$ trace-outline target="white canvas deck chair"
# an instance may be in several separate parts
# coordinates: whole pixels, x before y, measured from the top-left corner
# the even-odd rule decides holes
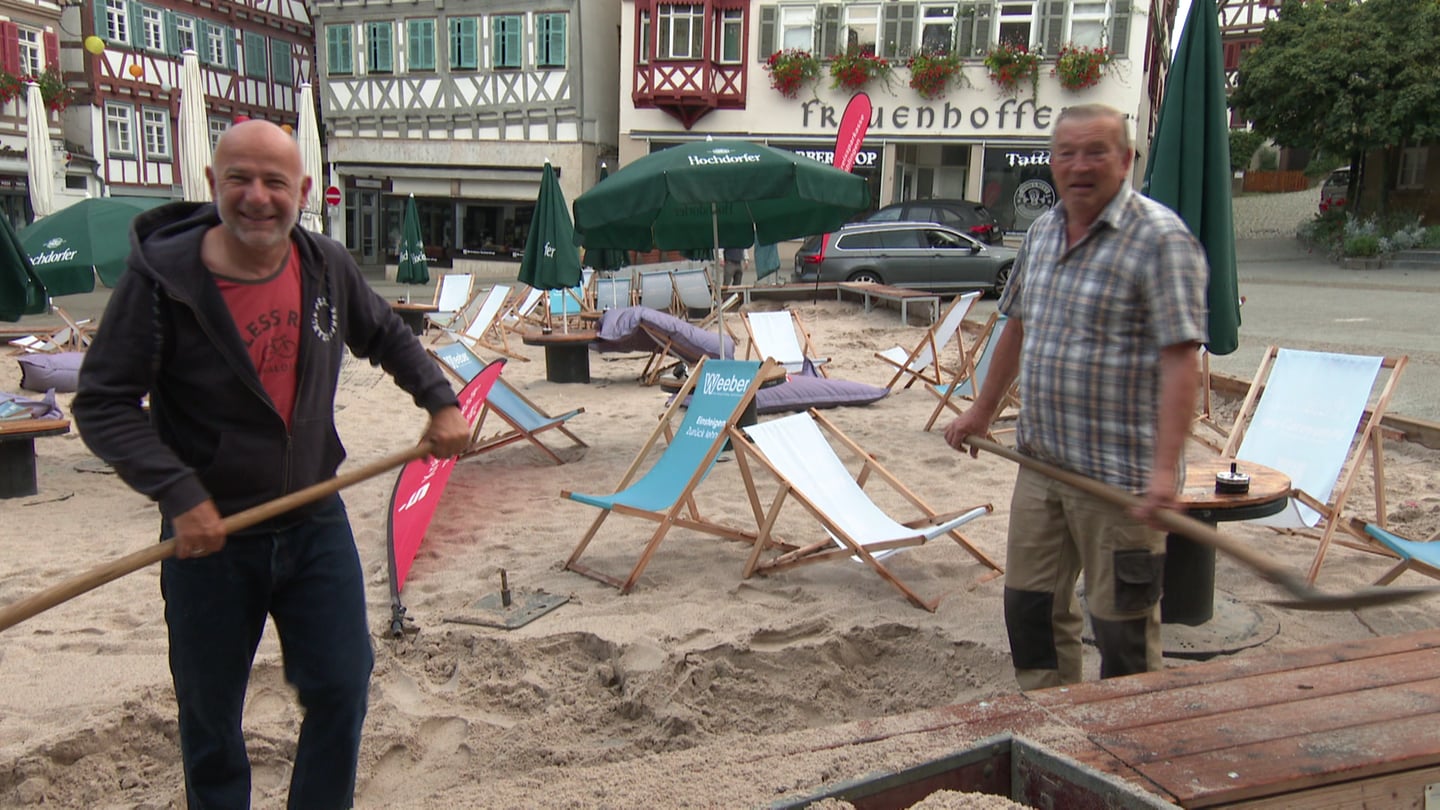
[[[675,290],[670,270],[655,271],[638,273],[638,305],[671,313],[675,312]]]
[[[433,305],[437,308],[435,312],[426,314],[427,325],[450,324],[471,298],[471,290],[473,275],[469,273],[450,273],[442,276],[436,288]]]
[[[589,447],[586,443],[568,429],[565,423],[584,412],[584,407],[576,408],[559,415],[550,415],[501,378],[497,377],[474,424],[470,445],[459,457],[463,459],[520,441],[528,441],[558,465],[566,461],[541,440],[542,435],[551,430],[558,431],[580,447]],[[429,351],[444,369],[464,385],[476,376],[487,364],[461,343],[452,343]],[[493,414],[507,426],[498,431],[486,435],[486,419]]]
[[[705,480],[730,435],[730,428],[752,400],[761,380],[780,372],[772,365],[750,361],[705,359],[694,369],[633,461],[622,476],[613,495],[591,495],[565,490],[563,496],[601,509],[566,562],[564,568],[629,592],[635,585],[669,530],[678,527],[745,542],[753,541],[756,534],[708,521],[700,514],[694,495],[696,488]],[[580,563],[580,558],[611,513],[652,520],[656,525],[632,570],[623,578],[606,574]],[[662,453],[641,472],[665,439]],[[671,423],[683,408],[684,416],[677,428]]]
[[[452,337],[474,320],[477,314],[487,301],[488,291],[480,290],[472,288],[469,296],[458,309],[451,313],[438,312],[425,314],[425,330],[437,330],[430,340],[432,344],[438,342],[442,336],[448,335]]]
[[[963,344],[960,349],[960,356],[956,366],[946,366],[942,361],[943,352],[952,340],[956,339],[964,319],[981,295],[978,291],[958,296],[953,300],[941,319],[929,329],[924,337],[913,349],[907,350],[899,345],[875,354],[877,358],[896,368],[895,374],[885,387],[892,390],[901,379],[905,379],[904,389],[918,381],[927,382],[941,386],[946,375],[965,363]]]
[[[809,334],[798,314],[788,309],[774,312],[743,312],[742,316],[748,337],[746,358],[771,358],[782,364],[788,373],[829,377],[825,367],[829,360],[818,356]]]
[[[94,322],[90,319],[76,320],[61,308],[51,305],[51,311],[61,319],[64,325],[48,333],[23,334],[8,340],[9,345],[13,347],[11,354],[16,355],[31,353],[54,353],[83,351],[87,349],[92,339],[90,330]]]
[[[814,409],[742,428],[753,443],[733,441],[759,531],[743,572],[744,577],[827,560],[852,558],[870,567],[915,605],[933,612],[940,600],[924,600],[882,561],[901,549],[920,545],[946,534],[988,570],[980,581],[989,581],[1004,570],[957,531],[960,526],[994,510],[989,503],[948,514],[940,515],[871,456]],[[785,501],[792,498],[802,504],[824,528],[826,539],[798,548],[779,542],[770,535]],[[880,478],[920,512],[917,519],[899,523],[875,503],[863,487],[871,479]],[[762,502],[755,478],[756,467],[769,471],[780,487],[767,508]],[[853,476],[825,436],[829,435],[862,464]],[[767,560],[760,559],[767,547],[789,549]]]
[[[542,327],[545,318],[540,310],[540,303],[546,299],[546,292],[526,286],[522,290],[511,296],[504,306],[500,319],[502,327],[511,332],[518,332],[529,326]]]
[[[939,399],[923,429],[929,431],[946,408],[958,415],[963,411],[953,399],[957,397],[973,401],[984,384],[997,346],[1009,320],[997,313],[992,313],[972,349],[964,353],[964,362],[949,383],[937,386],[926,382],[926,390]],[[996,412],[997,419],[1011,406],[1018,407],[1020,403],[1016,382],[1004,395]]]
[[[597,278],[595,284],[595,300],[594,307],[595,311],[600,312],[615,308],[627,307],[632,305],[632,285],[631,278],[627,276],[621,277],[617,276],[608,278],[604,277]]]
[[[1384,529],[1386,519],[1383,438],[1379,425],[1408,360],[1404,355],[1396,358],[1289,350],[1270,346],[1264,354],[1222,454],[1244,462],[1249,461],[1284,472],[1292,481],[1291,499],[1284,512],[1252,522],[1290,533],[1316,528],[1320,533],[1318,547],[1307,574],[1307,582],[1314,583],[1337,529],[1351,530],[1343,514],[1367,452],[1370,456],[1374,482],[1375,521]],[[1340,545],[1375,552],[1376,546],[1362,531],[1356,535],[1362,542],[1336,540]],[[1391,370],[1368,414],[1367,404],[1383,367]]]
[[[509,347],[506,331],[500,324],[500,318],[510,291],[510,286],[497,284],[488,291],[474,317],[460,331],[444,330],[456,341],[464,344],[472,350],[483,348],[515,359],[524,360],[529,359],[513,352]]]

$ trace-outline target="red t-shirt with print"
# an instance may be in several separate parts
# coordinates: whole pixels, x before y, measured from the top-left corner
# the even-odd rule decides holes
[[[301,318],[301,288],[298,249],[292,244],[287,261],[267,278],[253,281],[214,276],[263,386],[289,429],[297,386],[297,365]]]

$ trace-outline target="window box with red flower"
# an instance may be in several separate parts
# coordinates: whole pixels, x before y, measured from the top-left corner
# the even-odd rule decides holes
[[[836,55],[830,62],[829,71],[832,81],[830,86],[834,89],[841,89],[853,92],[861,90],[873,80],[879,80],[888,86],[893,65],[888,60],[878,56],[868,49],[849,48],[844,54]]]
[[[962,87],[969,86],[969,81],[963,72],[961,60],[955,54],[933,51],[920,51],[907,59],[907,66],[911,74],[909,86],[925,99],[935,99],[943,97],[953,84]]]
[[[32,81],[38,84],[46,107],[54,111],[63,111],[74,101],[74,92],[66,85],[58,70],[51,68],[38,75],[16,75],[0,68],[0,104],[15,99],[25,102],[26,84]]]
[[[1062,87],[1068,90],[1077,91],[1095,86],[1100,80],[1110,60],[1109,51],[1103,47],[1092,48],[1067,44],[1060,49],[1055,66],[1052,70],[1052,75],[1057,77]]]
[[[1008,95],[1017,95],[1021,83],[1026,81],[1030,84],[1033,96],[1038,94],[1038,67],[1041,60],[1040,54],[1031,52],[1025,43],[1012,43],[1002,42],[988,52],[983,63],[989,71],[990,79]]]
[[[772,87],[787,98],[796,98],[802,86],[815,82],[820,74],[820,63],[809,51],[795,49],[788,49],[772,53],[767,60],[765,67],[770,76]]]

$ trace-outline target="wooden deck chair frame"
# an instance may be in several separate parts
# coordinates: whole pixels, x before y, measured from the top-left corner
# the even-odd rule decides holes
[[[62,308],[52,304],[52,310],[63,322],[70,335],[68,346],[70,350],[85,351],[94,339],[91,330],[94,325],[92,319],[76,319]]]
[[[526,439],[558,465],[566,461],[541,440],[542,434],[555,429],[581,448],[589,445],[568,429],[565,422],[586,411],[582,406],[558,415],[548,413],[502,378],[497,378],[475,422],[469,446],[458,458],[464,459]],[[486,364],[463,344],[457,343],[428,351],[443,370],[463,385],[468,383]],[[484,433],[486,419],[492,413],[509,427],[488,436]]]
[[[542,327],[545,323],[545,315],[539,311],[541,303],[545,300],[546,292],[526,285],[513,292],[500,317],[501,327],[512,333],[518,333],[529,327]]]
[[[1399,562],[1391,568],[1374,582],[1375,586],[1388,585],[1406,571],[1413,571],[1435,579],[1440,579],[1440,531],[1425,541],[1410,540],[1372,523],[1352,517],[1347,520],[1347,529],[1353,534],[1362,534],[1384,549],[1387,554],[1398,558]]]
[[[988,570],[978,581],[983,583],[1003,574],[1003,568],[958,531],[959,525],[994,510],[988,503],[947,514],[938,513],[870,454],[815,409],[750,428],[732,428],[732,442],[759,530],[741,575],[745,578],[807,564],[854,557],[865,564],[917,606],[933,613],[941,599],[924,600],[880,560],[886,551],[922,545],[935,536],[948,536]],[[838,465],[845,464],[832,447],[837,442],[862,464],[854,476],[855,492],[834,493],[852,500],[870,497],[862,491],[870,480],[878,478],[921,512],[918,518],[898,525],[917,530],[912,536],[866,543],[849,531],[772,460],[762,449],[763,440],[751,440],[757,432],[774,430],[803,419],[813,420]],[[822,525],[827,538],[799,548],[773,537],[773,528],[786,501],[796,500]],[[755,473],[762,468],[778,483],[778,491],[767,507],[762,501]],[[831,460],[816,457],[824,451],[806,452],[802,465],[821,465]],[[782,553],[762,561],[766,548],[779,548]]]
[[[892,390],[901,379],[905,379],[904,389],[918,381],[941,385],[945,376],[954,370],[943,363],[943,353],[953,339],[960,347],[956,369],[965,366],[964,346],[960,334],[963,321],[982,294],[977,291],[957,296],[917,345],[907,352],[901,345],[882,352],[876,352],[874,356],[895,368],[895,373],[885,387]]]
[[[924,431],[930,431],[943,412],[948,409],[958,415],[963,411],[954,401],[955,397],[971,400],[977,395],[987,373],[989,364],[1004,328],[1004,319],[997,313],[992,313],[971,347],[962,353],[964,360],[948,384],[937,386],[926,382],[926,388],[938,401],[924,427]],[[1007,408],[1019,408],[1018,379],[1003,396],[996,411],[996,419],[1002,418]]]
[[[752,400],[762,382],[784,373],[773,364],[744,361],[706,361],[699,364],[667,406],[658,423],[613,490],[618,495],[647,477],[666,461],[665,453],[641,474],[645,462],[664,440],[667,452],[674,446],[676,433],[687,429],[689,416],[699,412],[685,408],[692,395],[705,396],[703,382],[713,374],[731,373],[737,366],[751,369],[752,376],[742,393],[736,398],[725,424],[716,429],[701,457],[694,463],[672,503],[662,509],[644,509],[618,503],[598,507],[602,510],[588,528],[563,567],[582,575],[617,588],[624,594],[632,590],[671,528],[679,527],[741,542],[754,542],[756,533],[708,521],[702,516],[695,500],[695,490],[708,476],[718,455],[732,435],[730,430]],[[629,573],[623,578],[607,574],[580,563],[580,559],[605,522],[613,513],[650,520],[657,524]],[[672,427],[673,419],[684,408],[687,416],[678,429]],[[563,490],[562,497],[579,500],[575,491]]]
[[[457,342],[461,342],[472,348],[478,346],[514,359],[525,361],[530,359],[514,352],[508,344],[507,330],[499,323],[512,288],[507,285],[497,284],[485,293],[486,299],[471,321],[463,329],[457,330],[445,329]]]
[[[809,331],[798,312],[787,308],[773,312],[741,312],[747,336],[746,358],[764,359],[764,350],[756,344],[765,342],[763,337],[757,342],[757,331],[751,318],[777,317],[782,314],[788,316],[789,326],[794,336],[793,344],[800,355],[798,359],[775,357],[791,373],[801,373],[807,364],[821,376],[828,377],[827,366],[831,358],[820,356],[813,343]],[[760,329],[762,336],[766,332]]]
[[[1343,516],[1351,492],[1358,478],[1365,456],[1369,453],[1373,480],[1376,523],[1382,528],[1386,527],[1385,473],[1384,468],[1384,431],[1380,429],[1380,423],[1388,409],[1390,400],[1408,362],[1408,355],[1381,357],[1380,368],[1390,370],[1373,407],[1367,409],[1362,417],[1335,487],[1326,502],[1297,487],[1291,490],[1289,497],[1320,514],[1318,546],[1306,575],[1306,583],[1314,585],[1331,542],[1361,551],[1389,554],[1379,548],[1373,539],[1362,530],[1356,531]],[[1234,459],[1239,451],[1281,349],[1273,344],[1266,349],[1221,454]],[[1302,534],[1301,529],[1275,528],[1279,533]],[[1361,541],[1335,536],[1339,528]],[[1373,384],[1367,394],[1374,392]]]
[[[640,327],[656,344],[640,376],[640,383],[647,386],[657,384],[661,376],[667,371],[696,361],[676,352],[674,348],[675,343],[673,337],[657,330],[642,322]],[[729,311],[739,304],[741,296],[733,293],[725,299],[718,308],[703,320],[695,325],[696,329],[707,330],[712,328],[721,314]],[[727,321],[724,328],[737,350],[740,342]]]

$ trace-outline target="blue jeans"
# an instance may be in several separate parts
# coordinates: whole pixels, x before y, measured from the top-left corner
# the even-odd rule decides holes
[[[179,711],[179,730],[189,808],[248,808],[251,794],[250,765],[242,732],[242,713],[251,666],[268,615],[274,619],[281,646],[286,679],[296,690],[304,712],[290,786],[289,807],[319,810],[352,806],[361,731],[367,707],[369,679],[374,662],[367,621],[362,571],[343,501],[336,495],[317,512],[275,531],[231,537],[221,553],[187,560],[167,559],[162,563],[161,586],[169,632],[170,664]],[[166,522],[162,537],[174,531]]]

